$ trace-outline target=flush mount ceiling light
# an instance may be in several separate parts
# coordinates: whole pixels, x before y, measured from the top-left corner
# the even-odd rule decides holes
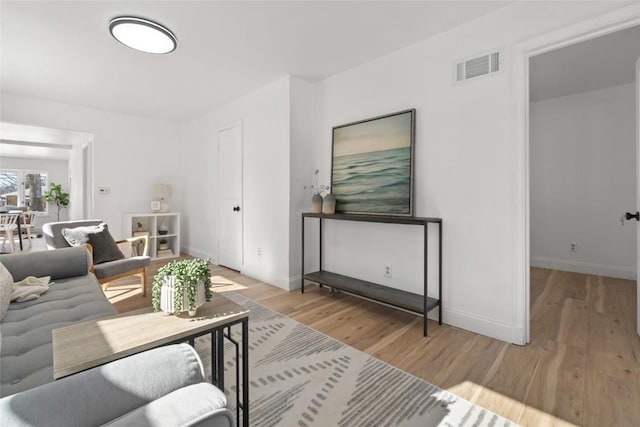
[[[131,48],[147,53],[162,54],[169,53],[176,49],[177,45],[177,40],[174,34],[167,28],[155,22],[142,18],[126,16],[111,19],[109,26],[109,30],[113,37],[121,43]]]

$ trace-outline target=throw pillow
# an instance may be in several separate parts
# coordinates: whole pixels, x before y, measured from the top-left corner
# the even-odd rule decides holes
[[[105,226],[103,230],[97,233],[89,234],[88,243],[92,245],[93,249],[93,259],[94,265],[125,258],[124,254],[121,252],[110,233],[106,224],[103,223],[99,226]]]
[[[13,278],[11,274],[1,262],[0,265],[0,321],[4,318],[8,310],[11,298],[13,283]]]
[[[67,228],[63,228],[61,232],[66,241],[72,246],[80,246],[87,243],[92,245],[93,251],[93,260],[94,264],[99,264],[124,258],[125,256],[119,249],[108,229],[107,224],[103,223],[93,226],[78,227],[71,229]]]
[[[102,227],[103,223],[98,225],[78,227],[74,228],[64,228],[60,231],[65,240],[72,246],[81,246],[88,243],[88,236],[90,233],[94,233],[102,231],[104,227]]]

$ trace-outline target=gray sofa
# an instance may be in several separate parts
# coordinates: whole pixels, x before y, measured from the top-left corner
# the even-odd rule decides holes
[[[82,246],[43,252],[3,255],[0,260],[17,282],[28,276],[51,276],[55,284],[36,300],[10,304],[7,313],[0,323],[0,396],[0,425],[5,426],[78,426],[108,425],[173,426],[208,426],[225,427],[234,425],[232,414],[226,407],[225,395],[211,384],[205,383],[201,362],[194,350],[188,345],[167,346],[135,355],[92,369],[53,382],[52,330],[74,323],[108,316],[117,313],[104,295],[94,275],[88,272],[90,264],[89,254]]]
[[[52,330],[75,323],[117,314],[116,310],[106,298],[94,276],[88,273],[91,261],[89,254],[84,247],[78,247],[52,251],[2,255],[0,260],[12,275],[14,281],[19,281],[28,276],[50,276],[55,285],[37,299],[20,303],[11,303],[5,316],[0,323],[0,331],[2,335],[0,353],[0,396],[8,395],[53,381]]]

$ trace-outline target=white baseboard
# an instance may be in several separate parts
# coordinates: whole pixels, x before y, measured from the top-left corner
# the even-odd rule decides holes
[[[298,276],[290,277],[289,280],[289,290],[301,289],[301,277],[299,274]]]
[[[181,250],[181,254],[184,255],[188,255],[199,258],[204,259],[209,259],[211,263],[218,265],[217,264],[217,259],[215,255],[209,254],[205,252],[195,248],[189,247],[182,247]]]
[[[635,269],[629,269],[617,266],[613,266],[575,261],[531,256],[531,266],[536,267],[564,271],[595,275],[632,280],[636,280],[637,275]]]
[[[480,316],[459,310],[444,307],[443,316],[443,322],[449,325],[453,326],[507,342],[512,343],[514,335],[514,329],[512,325],[502,323]]]
[[[289,291],[290,281],[288,277],[284,276],[280,276],[275,273],[251,266],[243,265],[241,269],[241,274],[257,279],[261,281],[278,287],[287,291]]]

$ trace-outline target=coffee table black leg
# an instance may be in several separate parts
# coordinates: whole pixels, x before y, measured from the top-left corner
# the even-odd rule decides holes
[[[245,318],[242,322],[242,367],[243,371],[242,378],[242,394],[243,402],[242,400],[243,410],[243,427],[249,427],[249,353],[249,347],[248,318]]]
[[[217,331],[212,331],[210,335],[211,345],[211,383],[217,387],[219,383],[217,365]]]
[[[217,386],[224,394],[224,343],[223,341],[224,337],[224,333],[223,328],[219,330],[215,331],[216,339],[217,343],[216,348],[217,352],[215,368],[217,371],[218,382]]]

